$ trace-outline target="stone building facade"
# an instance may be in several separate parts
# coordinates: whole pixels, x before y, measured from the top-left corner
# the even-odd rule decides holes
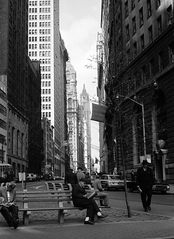
[[[173,153],[173,115],[174,109],[172,105],[173,99],[173,89],[174,85],[172,79],[173,69],[173,57],[174,53],[173,42],[173,1],[141,1],[136,0],[132,1],[113,1],[109,2],[109,28],[108,26],[109,38],[108,44],[109,52],[109,59],[107,79],[105,86],[107,111],[105,124],[106,128],[105,135],[108,149],[108,169],[111,173],[116,166],[118,171],[122,171],[123,157],[126,163],[126,170],[128,175],[131,170],[136,170],[145,157],[150,163],[154,170],[157,181],[167,181],[170,183],[174,182],[174,177],[173,170],[174,164]]]

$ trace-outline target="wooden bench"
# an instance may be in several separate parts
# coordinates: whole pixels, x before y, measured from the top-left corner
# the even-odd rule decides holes
[[[19,212],[23,212],[23,224],[28,226],[29,222],[29,217],[32,211],[57,211],[58,213],[57,220],[58,218],[58,223],[64,223],[64,214],[65,210],[82,210],[82,209],[78,207],[74,207],[72,200],[72,190],[71,185],[64,185],[60,184],[62,185],[57,185],[57,189],[55,191],[55,184],[54,187],[48,190],[40,191],[26,191],[28,190],[21,191],[17,191],[16,201],[19,207]],[[98,206],[101,208],[107,208],[107,206]],[[96,200],[100,201],[100,198],[96,196]]]

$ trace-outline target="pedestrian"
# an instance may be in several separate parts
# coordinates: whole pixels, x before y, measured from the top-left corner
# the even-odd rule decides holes
[[[72,186],[77,183],[77,179],[76,175],[73,171],[73,169],[69,168],[70,169],[66,172],[65,179],[65,183],[68,184],[68,183],[72,185]]]
[[[72,197],[73,203],[75,207],[78,207],[82,209],[87,209],[86,216],[85,221],[84,219],[84,224],[88,224],[92,225],[94,224],[94,220],[96,214],[98,218],[103,218],[107,216],[105,215],[103,215],[100,210],[96,202],[92,197],[90,198],[86,192],[84,188],[84,183],[85,179],[81,178],[80,178],[77,184],[74,185],[72,192]]]
[[[81,178],[85,179],[85,173],[83,171],[82,167],[79,166],[77,169],[76,178],[77,176],[77,179],[78,183]]]
[[[93,185],[95,191],[99,197],[100,199],[100,205],[103,206],[108,206],[109,208],[109,203],[108,194],[102,191],[104,191],[104,190],[101,184],[100,177],[99,175],[96,175],[94,180]]]
[[[7,182],[5,185],[0,187],[0,211],[2,215],[5,219],[9,227],[14,227],[15,230],[17,228],[19,224],[18,209],[17,205],[15,204],[16,194],[16,189],[15,191],[16,184],[13,182]]]
[[[144,210],[146,212],[151,210],[151,205],[152,191],[152,187],[154,183],[154,175],[152,170],[148,165],[148,164],[147,160],[143,160],[142,165],[137,171],[137,175],[136,179],[137,187],[139,191],[141,194],[141,199]]]

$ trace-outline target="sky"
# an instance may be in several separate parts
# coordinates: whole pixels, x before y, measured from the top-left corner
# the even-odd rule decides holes
[[[96,69],[96,59],[95,61],[96,54],[96,50],[97,34],[100,30],[100,24],[101,0],[60,0],[60,31],[70,58],[71,63],[74,67],[77,74],[77,87],[78,93],[82,93],[83,85],[84,83],[87,91],[91,97],[95,97],[96,93],[97,80],[96,78],[97,74]]]
[[[97,34],[100,30],[101,12],[101,0],[60,0],[60,30],[63,41],[64,39],[65,46],[68,52],[71,63],[76,71],[77,77],[77,86],[78,98],[83,88],[83,84],[85,84],[85,87],[91,99],[97,99],[97,81],[96,56],[96,52]],[[91,125],[92,155],[93,158],[98,157],[99,153],[98,130],[98,123],[94,121],[91,121]]]

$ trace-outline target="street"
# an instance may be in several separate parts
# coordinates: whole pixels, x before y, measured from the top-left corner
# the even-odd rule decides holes
[[[113,239],[149,239],[174,238],[174,222],[173,218],[174,212],[173,203],[174,199],[174,195],[169,194],[165,195],[157,194],[153,194],[152,201],[152,210],[149,214],[156,216],[156,219],[152,219],[148,220],[145,216],[140,220],[134,220],[130,218],[126,218],[123,220],[117,220],[103,221],[96,222],[94,226],[89,225],[85,225],[77,219],[72,223],[66,223],[66,220],[63,225],[59,225],[50,221],[49,220],[43,223],[32,223],[28,226],[21,226],[16,230],[12,230],[7,227],[3,226],[0,230],[1,235],[0,238],[3,239],[13,239],[14,237],[20,239],[30,239],[34,238],[38,239],[42,238],[43,239],[47,238],[50,239],[54,238],[69,239],[67,238],[76,239],[80,238],[87,239],[91,238],[94,239],[104,239],[108,238]],[[108,192],[111,203],[111,208],[114,210],[118,210],[118,208],[126,209],[124,197],[125,196],[123,191],[110,191]],[[142,215],[148,215],[143,212],[140,200],[140,195],[137,193],[128,193],[128,199],[131,210],[134,212],[142,213]],[[44,181],[39,182],[27,183],[27,189],[29,190],[44,189]],[[163,215],[165,218],[159,217],[157,215]],[[18,184],[18,189],[22,186]]]

